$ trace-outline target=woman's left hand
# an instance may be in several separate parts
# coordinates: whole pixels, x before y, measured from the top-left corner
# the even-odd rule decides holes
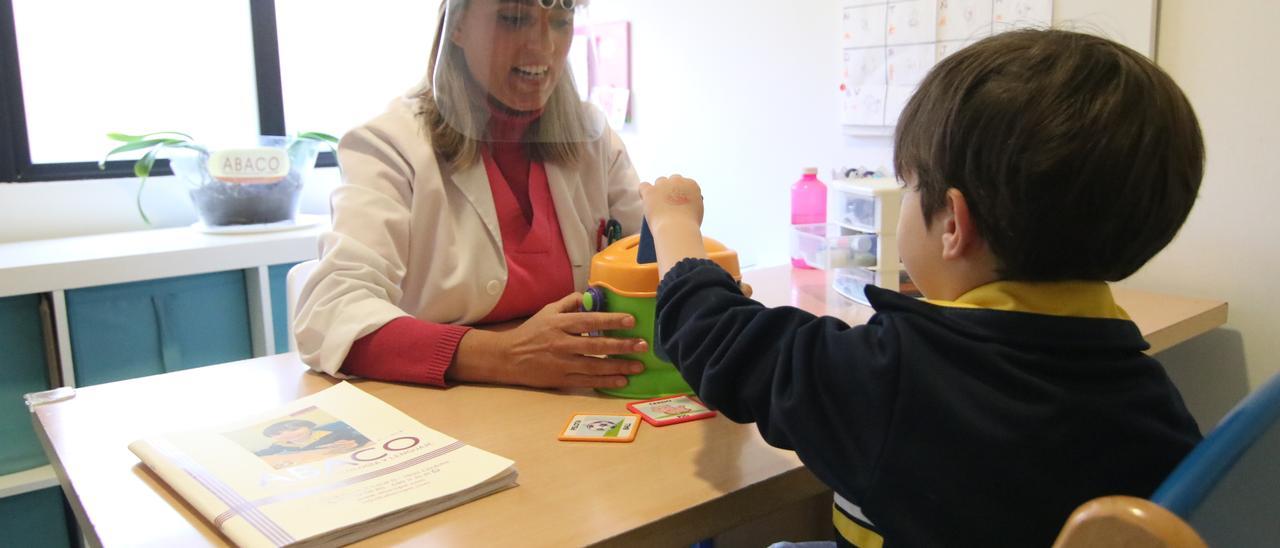
[[[501,331],[474,328],[464,336],[455,355],[455,363],[446,374],[453,380],[468,382],[485,382],[547,388],[583,387],[590,388],[618,388],[626,385],[626,376],[640,373],[645,369],[639,361],[598,356],[638,353],[648,350],[648,344],[642,339],[627,339],[608,337],[583,337],[581,333],[627,329],[634,326],[634,319],[630,314],[595,312],[578,312],[582,295],[574,293],[548,305],[515,328]]]

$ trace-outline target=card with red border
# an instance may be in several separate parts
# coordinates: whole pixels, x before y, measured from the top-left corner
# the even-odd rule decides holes
[[[618,415],[586,413],[579,413],[573,415],[566,424],[558,438],[562,441],[624,442],[629,442],[633,441],[639,428],[641,416],[636,414],[624,414]]]
[[[655,426],[662,426],[709,418],[715,416],[716,412],[709,409],[698,400],[690,396],[684,395],[678,395],[633,402],[626,405],[627,409],[638,414],[648,423]]]

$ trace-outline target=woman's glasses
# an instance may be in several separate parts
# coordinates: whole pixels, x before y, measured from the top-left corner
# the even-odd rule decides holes
[[[577,5],[583,3],[578,0],[539,0],[541,6],[546,9],[553,9],[558,3],[562,9],[571,10]]]

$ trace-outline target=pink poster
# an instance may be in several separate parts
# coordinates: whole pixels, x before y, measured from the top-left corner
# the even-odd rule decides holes
[[[593,24],[589,28],[579,29],[575,40],[575,47],[586,39],[593,40],[592,47],[570,53],[576,60],[575,65],[579,65],[585,60],[585,76],[580,83],[580,91],[586,91],[587,98],[604,112],[610,123],[615,129],[619,129],[629,120],[630,78],[629,21]],[[582,77],[581,66],[576,66],[577,76]]]

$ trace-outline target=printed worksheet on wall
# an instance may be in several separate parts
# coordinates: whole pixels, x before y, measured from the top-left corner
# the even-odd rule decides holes
[[[885,135],[891,133],[905,105],[927,73],[938,61],[966,46],[991,34],[1017,28],[1050,26],[1054,0],[846,0],[842,7],[842,42],[844,63],[842,77],[842,121],[850,134]]]

